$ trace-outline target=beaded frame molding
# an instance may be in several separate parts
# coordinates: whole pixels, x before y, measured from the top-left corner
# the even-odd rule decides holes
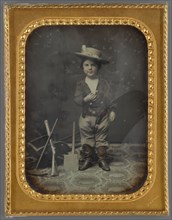
[[[163,4],[132,4],[128,5],[124,4],[71,4],[57,5],[29,5],[15,4],[13,5],[6,5],[4,9],[5,17],[5,93],[6,115],[6,196],[6,215],[11,216],[45,216],[70,215],[168,215],[168,174],[167,125],[168,118],[167,74],[167,5]],[[25,59],[25,49],[27,38],[35,28],[52,25],[127,25],[135,27],[143,33],[147,41],[148,51],[148,165],[148,173],[147,178],[142,187],[135,192],[130,194],[102,194],[98,195],[86,194],[72,194],[68,195],[42,194],[33,190],[28,183],[25,176],[25,106],[26,102],[25,97],[25,72],[26,68]],[[154,15],[156,18],[156,24],[152,23]],[[70,17],[67,15],[70,8]]]

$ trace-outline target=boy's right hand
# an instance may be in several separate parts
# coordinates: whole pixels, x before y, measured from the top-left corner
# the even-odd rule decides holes
[[[85,98],[84,96],[84,100],[83,98],[84,102],[95,101],[97,96],[97,94],[89,93],[91,94],[88,94]]]

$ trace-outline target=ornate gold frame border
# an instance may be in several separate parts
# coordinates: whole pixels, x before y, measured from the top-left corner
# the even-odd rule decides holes
[[[77,8],[81,9],[82,8],[86,9],[97,8],[103,8],[107,9],[110,8],[115,9],[113,8],[121,9],[119,8],[125,9],[129,9],[133,8],[135,9],[139,8],[158,9],[167,9],[167,4],[144,4],[140,3],[136,4],[137,3],[133,4],[132,3],[130,4],[111,4],[101,3],[95,4],[97,3],[91,4],[84,3],[72,4],[35,4],[21,4],[15,3],[17,4],[12,4],[8,5],[7,3],[7,7],[10,9],[11,8],[50,8],[63,8],[61,9],[70,8]]]
[[[109,17],[81,17],[47,18],[33,21],[23,29],[18,40],[17,53],[17,67],[19,71],[17,74],[16,103],[17,108],[16,113],[16,136],[17,144],[16,155],[18,163],[17,170],[17,178],[20,186],[24,193],[33,198],[40,201],[102,201],[133,201],[145,195],[150,189],[154,181],[156,173],[156,164],[155,166],[156,159],[154,146],[156,146],[156,128],[157,128],[155,115],[157,115],[156,108],[157,99],[156,94],[156,55],[156,43],[152,32],[145,24],[138,20],[131,18],[127,18],[123,17],[119,18]],[[48,25],[129,25],[137,28],[143,33],[147,41],[148,49],[148,174],[145,184],[136,192],[131,194],[115,195],[58,195],[45,194],[45,195],[35,192],[28,184],[25,177],[25,47],[27,38],[32,31],[36,28]],[[11,75],[10,70],[10,65],[9,30],[9,25],[8,14],[10,8],[22,8],[20,7],[33,8],[43,7],[72,8],[109,8],[164,8],[164,15],[163,19],[164,23],[164,39],[163,43],[164,53],[164,84],[165,98],[164,102],[165,110],[164,114],[165,118],[164,128],[165,152],[166,164],[164,164],[165,172],[165,211],[160,212],[158,211],[141,212],[137,211],[132,212],[128,211],[124,211],[120,212],[116,211],[109,211],[85,212],[79,213],[74,211],[69,213],[64,212],[44,213],[45,212],[35,214],[49,215],[56,214],[64,215],[68,214],[73,215],[79,214],[86,215],[98,215],[127,214],[131,213],[138,214],[163,214],[167,213],[168,207],[168,197],[167,160],[168,156],[167,147],[167,129],[168,115],[167,111],[168,107],[167,90],[167,5],[104,5],[106,4],[98,5],[82,5],[77,5],[35,5],[20,6],[22,5],[8,6],[5,9],[5,88],[6,118],[6,127],[5,125],[6,133],[6,213],[11,213],[10,207],[11,201],[11,151],[11,100],[10,95],[11,91],[10,80]],[[28,213],[21,213],[21,215],[30,214]]]
[[[17,146],[19,146],[17,152],[19,153],[17,157],[18,159],[18,171],[17,176],[21,186],[25,193],[34,198],[40,200],[46,200],[50,201],[55,200],[86,200],[106,200],[125,201],[130,200],[130,201],[142,196],[149,190],[155,177],[155,169],[154,165],[155,161],[154,152],[155,139],[153,140],[155,134],[154,130],[156,130],[156,123],[154,119],[155,109],[155,103],[156,95],[155,88],[156,80],[154,76],[156,71],[156,49],[155,40],[153,35],[149,29],[141,22],[134,19],[128,18],[89,18],[83,18],[67,18],[63,19],[61,18],[55,19],[47,18],[39,20],[33,22],[23,30],[21,35],[19,39],[18,63],[19,74],[18,78],[17,87],[17,107],[18,105],[17,113],[17,129],[18,133],[17,138]],[[56,195],[46,194],[46,195],[35,192],[28,184],[25,178],[25,112],[25,48],[26,42],[28,37],[34,29],[49,25],[129,25],[135,27],[141,31],[144,35],[147,41],[148,51],[148,117],[148,174],[147,179],[143,186],[136,192],[131,194],[117,195]]]

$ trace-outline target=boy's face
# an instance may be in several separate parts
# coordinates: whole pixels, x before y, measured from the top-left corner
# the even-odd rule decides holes
[[[98,65],[92,60],[88,60],[90,59],[86,60],[83,62],[83,70],[87,77],[92,78],[93,78],[97,75],[98,71]]]

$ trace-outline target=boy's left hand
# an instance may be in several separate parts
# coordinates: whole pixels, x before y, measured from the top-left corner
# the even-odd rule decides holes
[[[113,122],[116,116],[115,112],[111,111],[109,115],[109,118],[110,122]]]

